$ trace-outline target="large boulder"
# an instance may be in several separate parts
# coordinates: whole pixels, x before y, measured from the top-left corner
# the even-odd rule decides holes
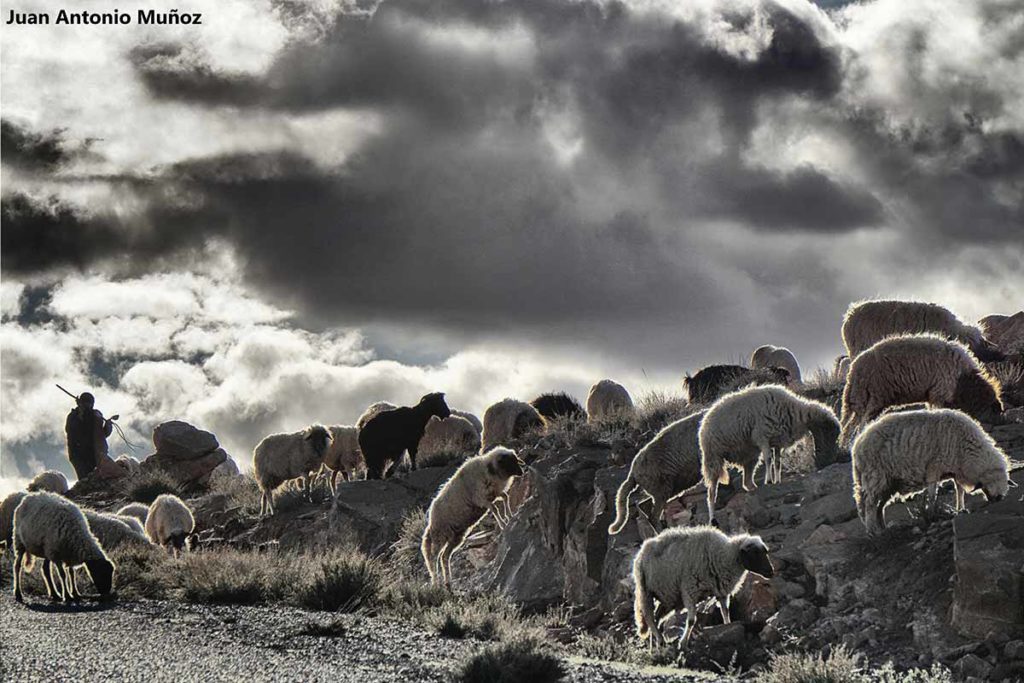
[[[185,486],[206,485],[213,471],[229,460],[227,453],[220,447],[216,438],[212,433],[197,428],[185,422],[176,420],[159,424],[154,430],[153,439],[156,452],[144,460],[142,464],[143,471],[157,469],[165,471]]]

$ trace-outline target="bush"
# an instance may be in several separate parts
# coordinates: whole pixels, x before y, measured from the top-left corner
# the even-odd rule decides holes
[[[288,562],[277,556],[227,549],[220,549],[215,551],[188,553],[164,565],[162,573],[167,585],[177,588],[185,601],[208,604],[264,605],[281,600],[292,583],[293,575]]]
[[[763,683],[861,683],[865,680],[859,672],[854,658],[844,647],[840,646],[832,651],[827,657],[813,654],[783,654],[772,659],[769,672],[759,679]]]
[[[251,476],[245,475],[238,476],[223,476],[212,479],[209,488],[210,493],[217,493],[225,495],[228,499],[227,508],[240,508],[247,514],[254,515],[258,514],[261,494],[256,482]]]
[[[421,545],[422,537],[426,527],[427,517],[425,510],[416,508],[409,512],[403,519],[397,540],[391,547],[391,559],[387,566],[398,573],[400,577],[424,579],[429,577],[421,552]]]
[[[376,562],[355,550],[330,556],[320,562],[319,570],[315,573],[312,580],[300,586],[297,597],[297,603],[301,606],[310,609],[333,612],[340,611],[350,612],[375,601],[380,590],[382,581],[381,572]]]
[[[561,660],[551,654],[540,639],[525,636],[503,644],[491,646],[468,658],[457,673],[454,680],[464,683],[518,683],[522,681],[533,683],[548,683],[562,680],[566,674],[566,670]]]
[[[160,495],[165,494],[181,495],[183,490],[179,482],[171,475],[165,471],[157,469],[143,470],[126,479],[123,485],[124,495],[132,502],[137,502],[149,505]]]

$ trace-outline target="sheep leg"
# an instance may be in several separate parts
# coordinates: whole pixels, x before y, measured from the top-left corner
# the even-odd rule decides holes
[[[662,531],[666,525],[662,519],[666,502],[660,499],[652,496],[652,506],[649,519],[652,526],[657,532]]]
[[[64,566],[65,581],[66,591],[66,599],[77,601],[81,600],[81,594],[77,586],[75,568],[66,564]],[[70,598],[67,597],[70,593]]]
[[[305,490],[307,501],[313,503],[312,486],[312,473],[307,472],[304,478],[305,484]]]
[[[439,554],[439,563],[441,564],[442,572],[445,588],[450,592],[452,591],[451,584],[451,557],[454,551],[453,545],[450,543],[443,548]]]
[[[17,602],[23,602],[23,598],[21,584],[22,570],[26,553],[23,548],[16,548],[15,557],[13,568],[13,585],[14,597]]]
[[[53,578],[53,569],[54,563],[48,559],[44,559],[42,566],[42,574],[48,597],[53,601],[62,601],[64,597],[63,592],[63,586],[61,583],[61,590],[57,591],[56,583]]]
[[[714,512],[718,491],[718,485],[716,481],[708,487],[707,494],[707,505],[709,517],[708,524],[713,526],[714,522]]]
[[[684,630],[680,642],[681,646],[685,647],[688,643],[694,629],[696,621],[696,610],[692,600],[689,596],[684,593],[683,598],[687,615]]]
[[[660,647],[664,646],[665,640],[659,626],[659,622],[655,609],[653,596],[646,589],[641,589],[641,594],[636,597],[641,610],[641,617],[643,621],[647,626],[650,633],[649,648]]]
[[[501,504],[504,500],[503,496],[500,494],[491,502],[491,510],[499,524],[500,527],[504,527],[509,522],[509,516],[505,514],[505,508]]]
[[[757,462],[753,466],[745,465],[742,468],[742,488],[746,491],[751,491],[757,488],[756,482],[754,480],[754,472]]]
[[[504,528],[505,522],[502,517],[502,516],[497,507],[494,503],[488,504],[488,510],[493,516],[496,521],[497,525],[500,529]]]
[[[721,616],[724,624],[731,624],[731,619],[729,609],[730,599],[729,595],[718,598],[718,603]]]
[[[966,490],[960,483],[954,480],[955,498],[955,509],[957,513],[965,511],[965,500]]]
[[[503,504],[503,508],[506,519],[506,523],[510,522],[512,517],[512,511],[507,494],[503,494],[500,498]]]
[[[336,495],[337,487],[337,481],[339,473],[339,470],[334,470],[331,474],[329,481],[329,488],[332,498]],[[347,476],[345,476],[345,480],[347,481]]]
[[[764,476],[763,477],[763,484],[768,485],[772,483],[772,476],[774,464],[773,458],[774,456],[774,449],[770,447],[762,447],[761,452],[762,453],[761,458],[763,465]]]

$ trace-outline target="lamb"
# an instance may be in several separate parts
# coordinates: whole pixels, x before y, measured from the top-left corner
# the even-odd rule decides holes
[[[779,384],[785,385],[789,384],[790,375],[786,369],[773,367],[754,370],[738,365],[714,365],[705,367],[692,376],[687,375],[684,379],[684,385],[691,404],[709,404],[726,394],[749,385]]]
[[[354,426],[336,425],[328,427],[331,437],[331,441],[323,457],[323,464],[326,469],[331,472],[329,485],[332,496],[337,492],[337,479],[340,474],[345,482],[355,478],[358,472],[365,469],[365,464],[358,443],[358,428]]]
[[[451,585],[451,557],[461,546],[471,531],[490,511],[501,527],[511,518],[506,493],[514,478],[523,475],[523,464],[513,450],[503,447],[496,447],[481,455],[467,460],[440,489],[429,507],[426,528],[422,538],[421,551],[432,583],[437,584],[440,579],[450,591]]]
[[[488,407],[484,413],[483,420],[482,449],[486,451],[500,445],[509,445],[529,432],[543,428],[543,419],[536,409],[530,404],[511,398],[507,398]]]
[[[36,475],[26,487],[28,492],[46,491],[62,495],[66,494],[70,488],[67,479],[63,473],[55,470],[47,470]]]
[[[43,559],[42,573],[49,597],[53,599],[71,600],[80,598],[73,569],[84,564],[100,595],[107,596],[112,591],[114,566],[93,534],[81,509],[67,498],[48,492],[36,492],[25,495],[14,514],[13,544],[15,555],[13,570],[14,578],[14,597],[18,602],[23,602],[21,569],[31,570],[34,556]],[[52,576],[55,567],[57,576]]]
[[[958,408],[982,421],[994,422],[999,420],[1003,409],[999,382],[985,370],[964,345],[935,335],[911,335],[884,339],[853,359],[844,390],[842,402],[842,433],[841,442],[844,446],[852,441],[858,427],[879,416],[886,407],[923,401],[933,407]]]
[[[656,529],[662,528],[661,520],[666,503],[691,487],[700,483],[702,478],[701,459],[698,435],[700,425],[706,411],[701,411],[670,424],[665,427],[637,453],[633,460],[627,477],[618,490],[616,497],[616,519],[608,528],[608,533],[614,535],[621,531],[629,518],[629,497],[640,487],[649,495],[653,502],[649,519]]]
[[[791,446],[809,431],[815,439],[815,465],[820,468],[838,461],[837,438],[841,427],[832,410],[825,405],[799,396],[784,387],[768,385],[751,387],[725,396],[712,405],[701,424],[698,436],[702,455],[703,480],[707,488],[709,522],[713,521],[718,485],[729,483],[728,464],[740,467],[743,473],[742,484],[745,491],[755,488],[753,474],[760,456],[765,465],[765,483],[780,482],[782,470],[780,451]]]
[[[122,517],[132,517],[138,520],[143,525],[145,525],[150,507],[141,503],[130,503],[120,508],[116,514]]]
[[[451,410],[451,415],[461,417],[469,421],[474,427],[479,435],[482,435],[483,429],[482,423],[479,417],[470,412],[462,410]]]
[[[887,337],[921,334],[933,334],[946,339],[958,341],[969,347],[976,357],[985,362],[1004,360],[1005,356],[985,337],[979,328],[963,323],[949,310],[936,304],[914,301],[886,300],[868,300],[851,304],[844,318],[842,326],[842,337],[850,358],[855,360],[857,356]]]
[[[546,421],[562,418],[585,420],[587,415],[583,408],[576,399],[564,392],[542,394],[529,402]]]
[[[859,514],[869,534],[874,535],[884,528],[883,509],[893,497],[911,494],[951,478],[955,485],[955,503],[957,511],[964,511],[965,493],[980,490],[988,500],[1001,500],[1013,484],[1008,477],[1008,458],[976,421],[958,410],[934,409],[890,413],[873,422],[857,437],[852,449],[854,496]]]
[[[106,553],[110,553],[122,546],[131,545],[143,547],[151,545],[142,526],[136,518],[107,513],[98,512],[93,510],[83,510],[91,531]]]
[[[0,505],[0,545],[7,547],[11,547],[13,535],[13,523],[15,510],[22,500],[28,494],[24,491],[15,491],[4,498]]]
[[[193,515],[185,503],[175,495],[169,494],[162,494],[156,498],[149,508],[145,528],[146,534],[153,544],[164,547],[169,547],[176,557],[184,546],[188,536],[192,534],[195,525]]]
[[[620,384],[609,379],[603,379],[592,386],[588,394],[586,405],[586,412],[591,423],[618,419],[633,413],[634,408],[633,402],[627,390]]]
[[[311,481],[314,471],[319,469],[332,442],[332,437],[327,428],[321,425],[313,425],[302,431],[269,435],[258,444],[253,455],[253,474],[262,492],[260,508],[260,516],[273,514],[273,491],[287,481],[298,478],[304,478],[307,497],[311,498]]]
[[[402,407],[382,412],[373,417],[360,428],[358,436],[359,445],[366,462],[368,479],[383,479],[389,465],[398,463],[404,452],[408,452],[412,468],[415,469],[419,441],[423,436],[427,422],[433,415],[443,419],[449,417],[450,411],[445,401],[443,392],[425,394],[414,407]]]
[[[469,421],[461,417],[451,415],[443,419],[433,415],[428,421],[418,447],[418,456],[425,461],[436,456],[449,455],[470,456],[478,452],[481,444],[481,436]]]
[[[371,419],[383,412],[397,409],[399,406],[386,401],[380,401],[370,405],[359,417],[356,424],[357,430],[361,430]]]
[[[790,383],[801,383],[801,374],[800,367],[793,353],[788,348],[769,345],[763,345],[752,353],[750,364],[751,369],[762,369],[774,367],[784,368],[789,374]]]
[[[633,573],[635,588],[634,612],[638,635],[642,640],[650,631],[651,645],[663,646],[666,640],[659,627],[661,618],[678,609],[686,609],[686,624],[680,641],[684,646],[691,636],[696,620],[696,606],[706,598],[712,597],[717,600],[724,624],[730,623],[729,605],[731,596],[739,590],[749,571],[768,579],[775,575],[768,548],[760,537],[741,534],[729,536],[711,526],[668,529],[644,542],[634,558]],[[655,599],[659,604],[655,610]]]

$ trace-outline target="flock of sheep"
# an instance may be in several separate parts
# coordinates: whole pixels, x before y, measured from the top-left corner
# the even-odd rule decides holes
[[[998,422],[1003,409],[999,383],[983,364],[1003,359],[1002,353],[974,326],[964,324],[942,306],[908,301],[871,301],[852,304],[843,322],[842,336],[848,355],[836,360],[836,372],[845,380],[840,421],[830,407],[795,393],[802,379],[796,358],[788,349],[764,345],[753,353],[750,366],[712,365],[683,380],[691,402],[710,406],[668,425],[638,451],[616,496],[616,517],[607,531],[618,535],[630,518],[630,496],[641,489],[652,503],[647,518],[660,533],[644,542],[634,558],[635,616],[639,635],[658,645],[665,641],[658,623],[673,610],[687,610],[684,644],[692,631],[697,603],[715,597],[727,622],[730,599],[750,571],[769,578],[774,573],[766,545],[757,536],[729,535],[714,527],[718,486],[730,482],[730,468],[741,471],[743,490],[756,489],[755,472],[761,466],[764,486],[782,481],[784,451],[809,433],[814,439],[814,462],[818,468],[852,458],[854,499],[861,519],[871,535],[883,529],[882,509],[895,497],[925,491],[933,499],[942,480],[954,480],[957,510],[963,510],[965,493],[981,492],[989,499],[1001,499],[1009,488],[1008,459],[977,421]],[[507,498],[511,483],[528,469],[508,444],[558,418],[587,419],[595,423],[620,418],[634,410],[627,389],[608,379],[593,385],[584,408],[567,394],[545,394],[528,403],[510,397],[487,408],[482,419],[449,408],[442,393],[427,394],[415,406],[399,407],[383,401],[370,406],[354,425],[312,426],[297,432],[267,436],[253,451],[253,473],[261,492],[260,515],[274,514],[273,492],[285,482],[298,480],[309,496],[318,477],[327,477],[333,494],[340,476],[347,481],[365,469],[367,479],[391,477],[407,454],[412,467],[425,457],[448,453],[470,455],[439,490],[430,505],[420,551],[432,581],[451,587],[451,559],[475,526],[490,513],[501,529],[514,515]],[[15,551],[15,595],[21,599],[19,573],[25,557],[40,556],[50,596],[75,595],[73,567],[84,564],[101,594],[109,592],[113,567],[104,553],[114,537],[181,548],[194,523],[186,505],[173,496],[162,496],[150,506],[128,506],[115,515],[83,511],[59,495],[60,481],[33,485],[56,491],[15,494],[0,505],[0,528]],[[664,529],[663,514],[669,500],[702,483],[707,489],[708,525]],[[50,583],[50,566],[57,566],[57,578]]]

